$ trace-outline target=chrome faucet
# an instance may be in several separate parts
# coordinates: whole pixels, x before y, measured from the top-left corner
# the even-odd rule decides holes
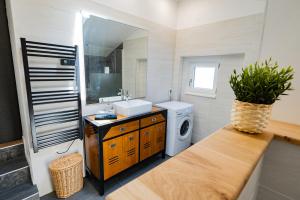
[[[124,99],[124,90],[121,88],[120,88],[118,93],[117,94],[118,96],[122,96],[121,97],[122,102]]]
[[[104,99],[102,98],[98,100],[100,101],[99,102],[100,104],[104,104]]]
[[[121,100],[124,101],[125,99],[128,103],[129,97],[129,91],[124,89],[119,89],[119,92],[116,94],[119,96],[121,96]]]
[[[126,101],[127,103],[129,99],[129,91],[127,90],[125,90],[125,95],[126,99],[125,97]]]

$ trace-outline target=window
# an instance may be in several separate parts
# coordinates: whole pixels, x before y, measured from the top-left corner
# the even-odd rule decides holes
[[[216,95],[217,72],[218,72],[219,64],[217,63],[209,63],[195,62],[189,64],[190,72],[188,83],[185,93],[188,94],[201,96],[210,97],[214,98]]]
[[[211,89],[209,90],[213,89],[214,85],[215,68],[211,67],[208,67],[196,66],[194,72],[194,88]]]

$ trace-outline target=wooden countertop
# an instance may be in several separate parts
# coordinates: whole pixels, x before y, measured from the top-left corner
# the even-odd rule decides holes
[[[257,135],[248,135],[235,130],[230,126],[221,129],[172,158],[115,191],[110,194],[105,198],[108,200],[130,200],[143,199],[150,200],[159,199],[172,200],[176,199],[219,200],[230,200],[237,199],[240,193],[247,182],[257,163],[275,135],[275,138],[285,139],[294,143],[300,143],[300,126],[272,120],[264,133]]]
[[[292,124],[284,122],[273,120],[271,120],[267,128],[266,127],[266,132],[268,132],[274,134],[275,138],[278,139],[287,141],[294,144],[300,145],[300,125]]]

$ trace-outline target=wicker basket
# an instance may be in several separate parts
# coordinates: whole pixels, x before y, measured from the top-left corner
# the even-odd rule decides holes
[[[260,104],[258,104],[243,102],[236,100],[235,100],[233,104],[231,116],[231,123],[237,130],[253,134],[262,133],[264,128],[267,126],[271,113],[272,109],[272,105]]]
[[[82,159],[83,161],[82,156],[78,153],[74,153],[66,156],[63,156],[51,162],[49,166],[50,171],[55,191],[58,198],[66,198],[81,190],[83,186],[83,176],[82,169],[83,171],[82,164],[83,166]]]

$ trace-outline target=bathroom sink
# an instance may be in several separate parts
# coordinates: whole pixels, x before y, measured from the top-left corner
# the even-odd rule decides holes
[[[144,113],[150,112],[152,109],[152,102],[144,101],[145,100],[134,99],[136,100],[122,101],[113,103],[114,108],[116,112],[116,114],[118,114],[126,116],[132,116]]]

